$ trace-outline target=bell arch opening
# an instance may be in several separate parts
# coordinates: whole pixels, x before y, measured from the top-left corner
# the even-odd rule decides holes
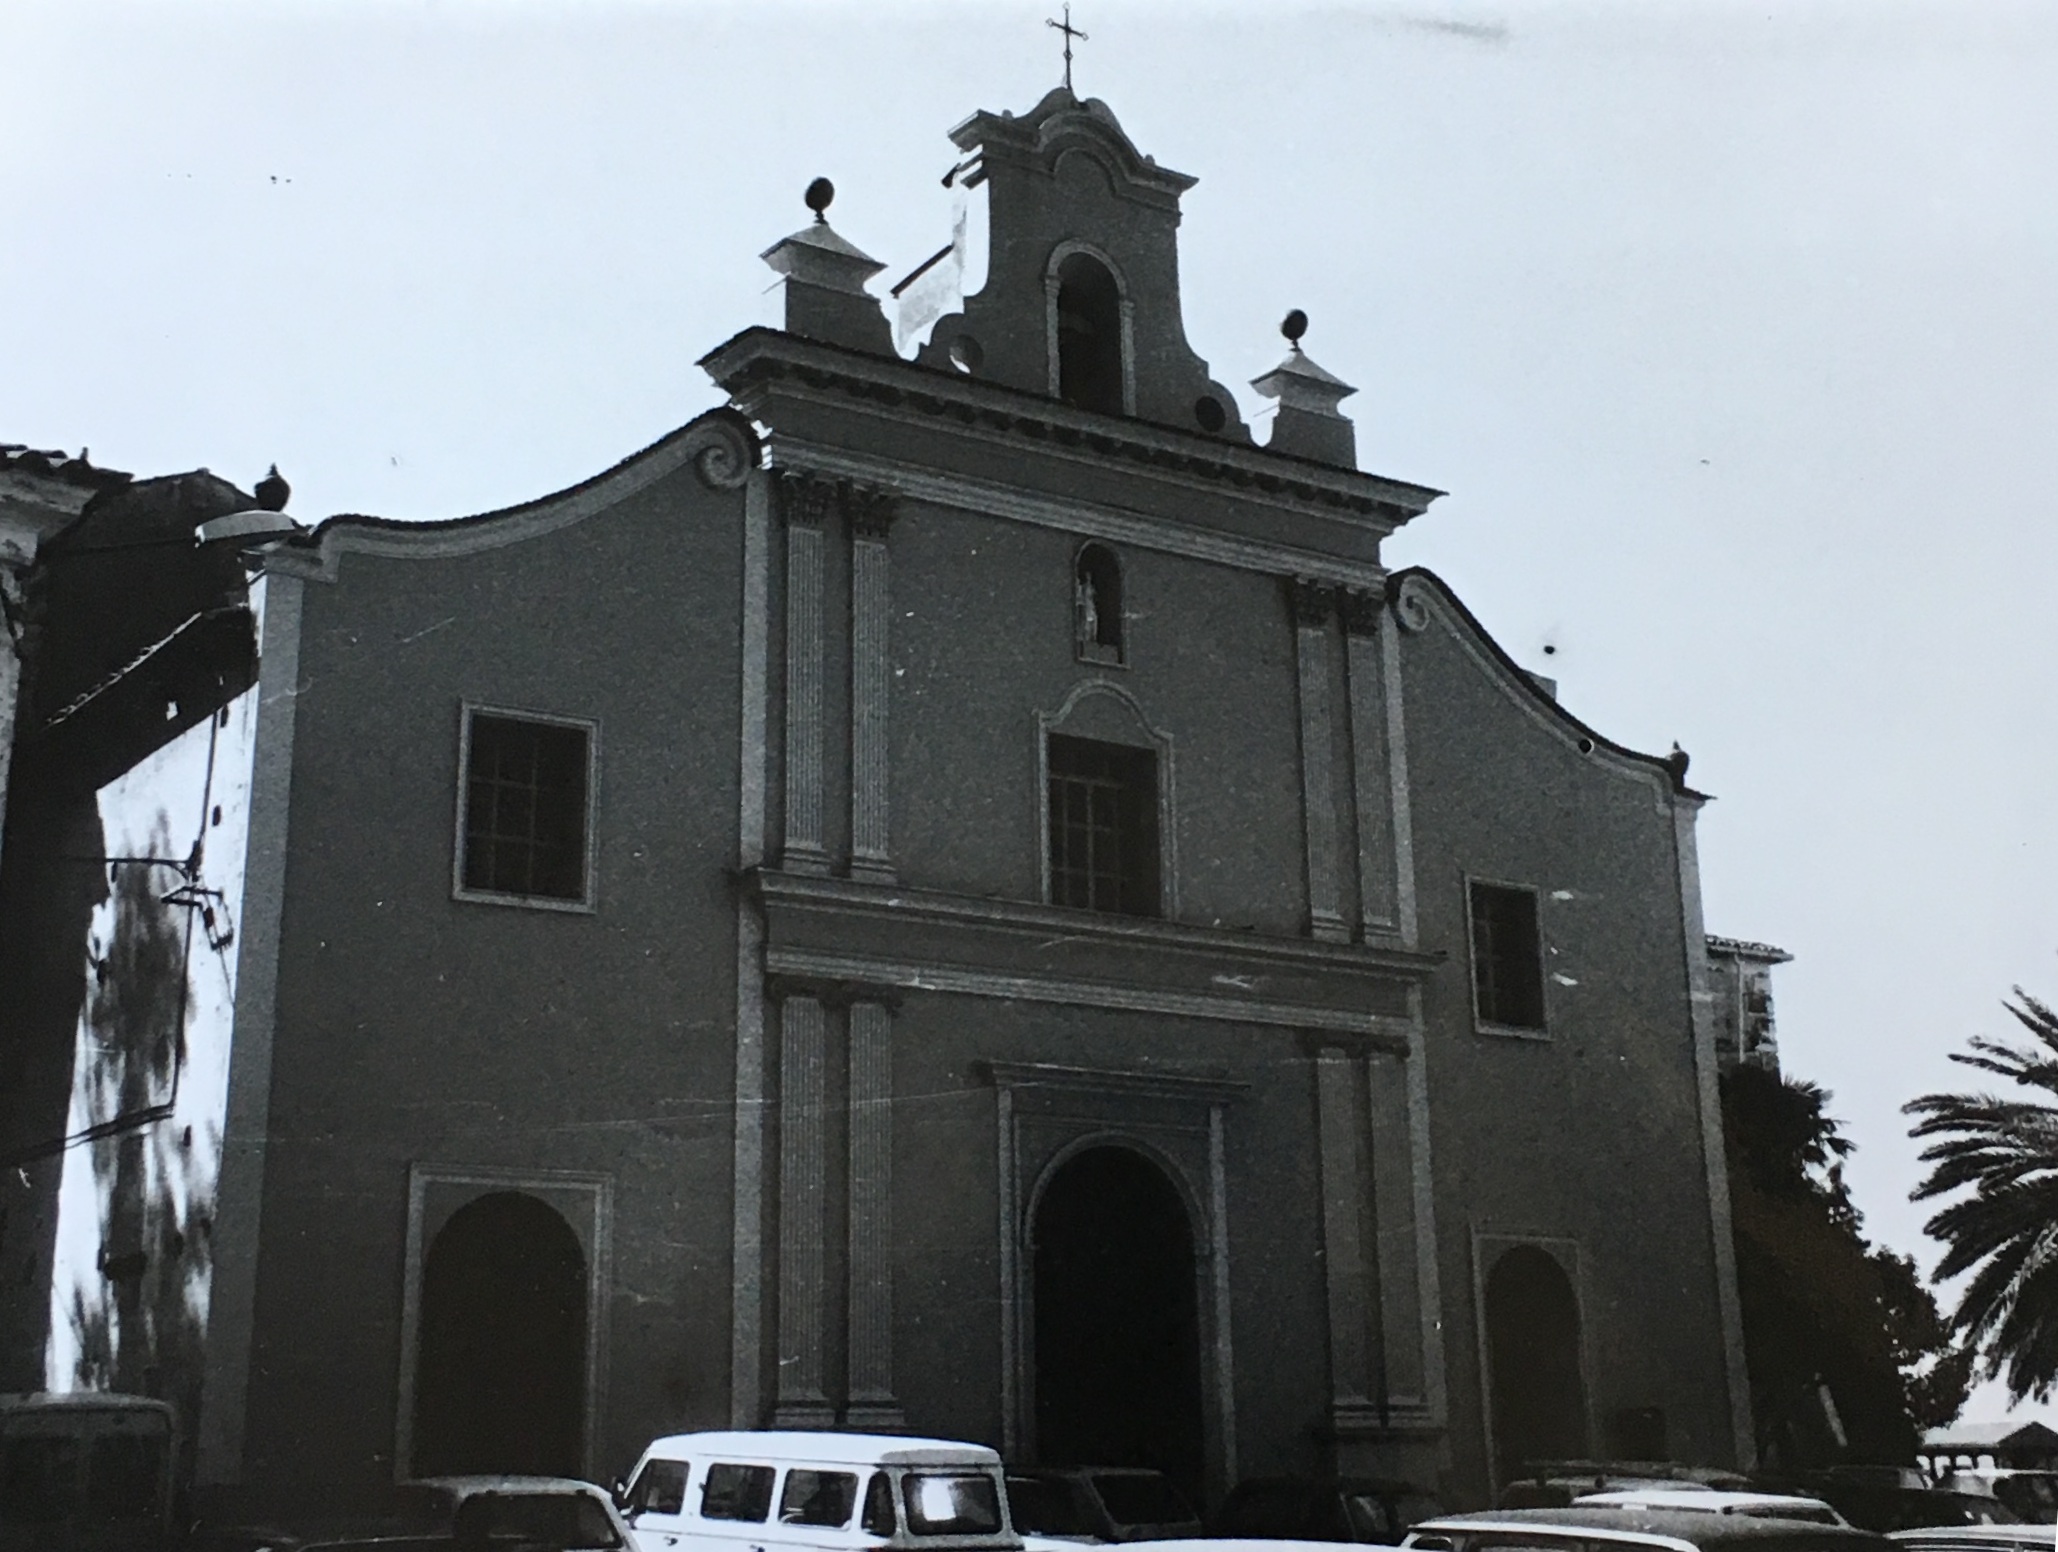
[[[1120,290],[1110,269],[1090,254],[1077,252],[1068,255],[1057,265],[1056,333],[1058,397],[1076,408],[1118,415],[1124,413],[1124,346]]]

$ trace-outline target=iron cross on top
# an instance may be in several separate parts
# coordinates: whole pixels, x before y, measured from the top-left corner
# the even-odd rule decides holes
[[[1084,31],[1074,28],[1070,22],[1068,3],[1063,10],[1063,21],[1046,19],[1046,25],[1060,31],[1064,36],[1064,87],[1069,93],[1072,89],[1072,42],[1074,38],[1085,40],[1088,36]]]

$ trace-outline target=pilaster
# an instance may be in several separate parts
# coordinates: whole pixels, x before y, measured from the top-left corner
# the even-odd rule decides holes
[[[1298,579],[1288,586],[1295,629],[1307,881],[1310,935],[1318,939],[1346,942],[1350,935],[1341,910],[1337,811],[1333,775],[1335,754],[1329,652],[1334,595],[1327,585]]]
[[[1341,1430],[1361,1421],[1372,1405],[1378,1356],[1372,1337],[1375,1325],[1365,1237],[1365,1160],[1363,1155],[1362,1080],[1354,1054],[1339,1045],[1319,1046],[1315,1057],[1324,1263],[1329,1323],[1332,1423]]]
[[[892,883],[895,877],[890,850],[890,803],[888,747],[890,592],[888,533],[894,513],[893,499],[888,493],[852,487],[847,493],[852,545],[851,578],[851,840],[850,873],[853,878]]]
[[[833,1426],[834,1414],[824,1390],[824,1210],[826,1189],[824,1147],[825,1019],[823,1004],[815,996],[789,995],[782,1002],[779,1086],[779,1242],[778,1377],[773,1427],[811,1428]]]
[[[896,1398],[893,1374],[892,1078],[891,1009],[879,1001],[855,1001],[849,1010],[849,1182],[848,1399],[844,1419],[845,1427],[895,1433],[905,1427],[904,1413]]]
[[[1341,594],[1340,607],[1343,618],[1355,827],[1359,934],[1388,933],[1398,930],[1398,882],[1395,869],[1395,825],[1379,636],[1383,595],[1351,588]]]
[[[788,473],[781,479],[786,535],[786,635],[785,812],[783,866],[796,872],[825,873],[829,870],[823,830],[824,663],[824,525],[837,506],[835,484],[814,476]]]

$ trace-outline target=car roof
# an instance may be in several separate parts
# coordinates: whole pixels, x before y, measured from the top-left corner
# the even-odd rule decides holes
[[[788,1430],[728,1430],[668,1435],[652,1441],[649,1449],[787,1462],[848,1464],[999,1465],[999,1453],[987,1446],[967,1442],[917,1437]]]
[[[483,1492],[518,1493],[522,1494],[575,1492],[588,1495],[600,1495],[601,1490],[593,1484],[578,1479],[533,1475],[503,1474],[457,1474],[414,1479],[405,1485],[449,1490],[461,1496]]]
[[[1283,1487],[1320,1491],[1340,1491],[1350,1493],[1411,1494],[1419,1496],[1434,1496],[1431,1491],[1402,1480],[1351,1476],[1342,1477],[1280,1475],[1249,1477],[1240,1480],[1232,1491],[1254,1488],[1274,1489]]]
[[[1338,1542],[1285,1538],[1253,1538],[1208,1537],[1134,1541],[1120,1544],[1121,1552],[1194,1552],[1202,1547],[1207,1552],[1338,1552]]]
[[[1638,1509],[1595,1505],[1578,1507],[1486,1511],[1473,1514],[1439,1516],[1413,1526],[1413,1532],[1474,1533],[1492,1531],[1519,1534],[1553,1529],[1586,1540],[1643,1540],[1659,1537],[1681,1548],[1703,1548],[1736,1543],[1771,1542],[1799,1536],[1851,1542],[1852,1546],[1880,1546],[1883,1538],[1851,1527],[1804,1521],[1741,1515],[1716,1515],[1690,1509]]]
[[[1831,1509],[1827,1501],[1810,1495],[1721,1490],[1684,1484],[1662,1488],[1635,1488],[1582,1495],[1573,1506],[1643,1507],[1698,1512],[1731,1512],[1789,1507],[1817,1512]]]
[[[1961,1525],[1906,1529],[1888,1533],[1891,1540],[1926,1544],[2000,1547],[2022,1545],[2058,1545],[2058,1529],[2048,1529],[2040,1522],[2025,1523]]]
[[[0,1393],[0,1413],[29,1414],[44,1412],[102,1411],[146,1412],[159,1414],[169,1420],[173,1410],[169,1403],[156,1398],[112,1392],[75,1391],[64,1392]]]

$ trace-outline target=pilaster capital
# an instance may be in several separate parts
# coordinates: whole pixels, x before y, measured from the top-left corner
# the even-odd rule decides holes
[[[1377,634],[1379,626],[1379,617],[1385,605],[1384,592],[1363,590],[1356,588],[1344,588],[1340,594],[1340,611],[1346,632],[1353,635],[1366,636]]]
[[[885,540],[896,513],[896,495],[890,490],[851,483],[844,488],[844,506],[855,538],[880,542]]]
[[[1286,583],[1289,605],[1296,627],[1304,629],[1320,629],[1327,626],[1334,613],[1336,590],[1329,584],[1304,578],[1291,578]]]
[[[783,512],[788,525],[820,529],[838,506],[838,482],[810,472],[781,469],[779,475]]]
[[[891,1015],[899,1011],[901,998],[897,990],[852,980],[774,972],[766,976],[765,984],[767,996],[781,1003],[796,999],[805,999],[817,1002],[825,1009],[846,1011],[856,1004],[869,1004],[882,1007]]]

